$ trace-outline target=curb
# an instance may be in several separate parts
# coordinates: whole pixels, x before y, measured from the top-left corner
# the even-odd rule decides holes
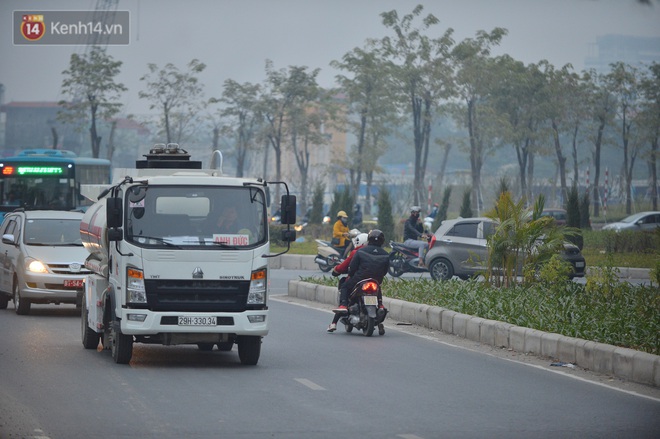
[[[425,327],[496,347],[509,348],[519,352],[536,354],[553,358],[561,362],[572,363],[582,368],[637,383],[660,387],[660,356],[606,344],[541,331],[459,313],[444,308],[407,302],[383,297],[384,304],[389,310],[388,317],[398,321]],[[307,300],[336,305],[338,298],[338,290],[334,287],[323,286],[297,280],[289,280],[288,295]]]

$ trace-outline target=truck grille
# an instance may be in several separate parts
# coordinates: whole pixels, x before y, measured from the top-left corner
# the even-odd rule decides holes
[[[250,282],[246,281],[194,280],[173,280],[145,280],[148,309],[155,311],[187,311],[196,312],[200,311],[242,312],[249,308],[246,305]]]

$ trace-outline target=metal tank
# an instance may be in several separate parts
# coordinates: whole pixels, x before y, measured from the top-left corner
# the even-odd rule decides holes
[[[109,243],[107,233],[106,208],[107,198],[103,198],[88,208],[82,219],[80,227],[80,233],[83,244],[85,248],[90,254],[85,263],[88,268],[97,273],[107,275],[108,250]]]

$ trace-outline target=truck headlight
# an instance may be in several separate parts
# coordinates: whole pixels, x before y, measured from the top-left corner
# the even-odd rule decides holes
[[[127,294],[127,303],[147,303],[146,293],[144,283],[144,275],[142,270],[128,267],[127,270]]]
[[[247,301],[247,305],[265,304],[266,298],[267,284],[267,280],[266,269],[265,268],[252,272],[250,286]]]

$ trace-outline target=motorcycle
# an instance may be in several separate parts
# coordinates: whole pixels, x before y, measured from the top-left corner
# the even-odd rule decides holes
[[[380,286],[375,279],[370,278],[359,281],[349,297],[348,313],[339,320],[345,327],[346,332],[350,333],[354,328],[362,331],[364,335],[368,337],[372,336],[375,329],[377,326],[379,335],[384,335],[385,331],[382,324],[387,314],[387,309],[383,308],[378,309],[378,296],[380,292]]]
[[[390,241],[390,246],[392,250],[390,254],[390,265],[388,271],[391,276],[398,277],[407,272],[418,273],[428,272],[427,267],[419,267],[419,250],[420,249],[406,246],[402,243]]]
[[[330,241],[315,239],[318,245],[317,248],[317,255],[313,261],[317,264],[322,272],[328,272],[341,263],[344,259],[344,248],[339,248],[332,246]],[[349,239],[352,239],[361,233],[356,229],[349,230]],[[352,242],[348,245],[352,248]],[[350,253],[350,247],[348,251],[346,254]]]

